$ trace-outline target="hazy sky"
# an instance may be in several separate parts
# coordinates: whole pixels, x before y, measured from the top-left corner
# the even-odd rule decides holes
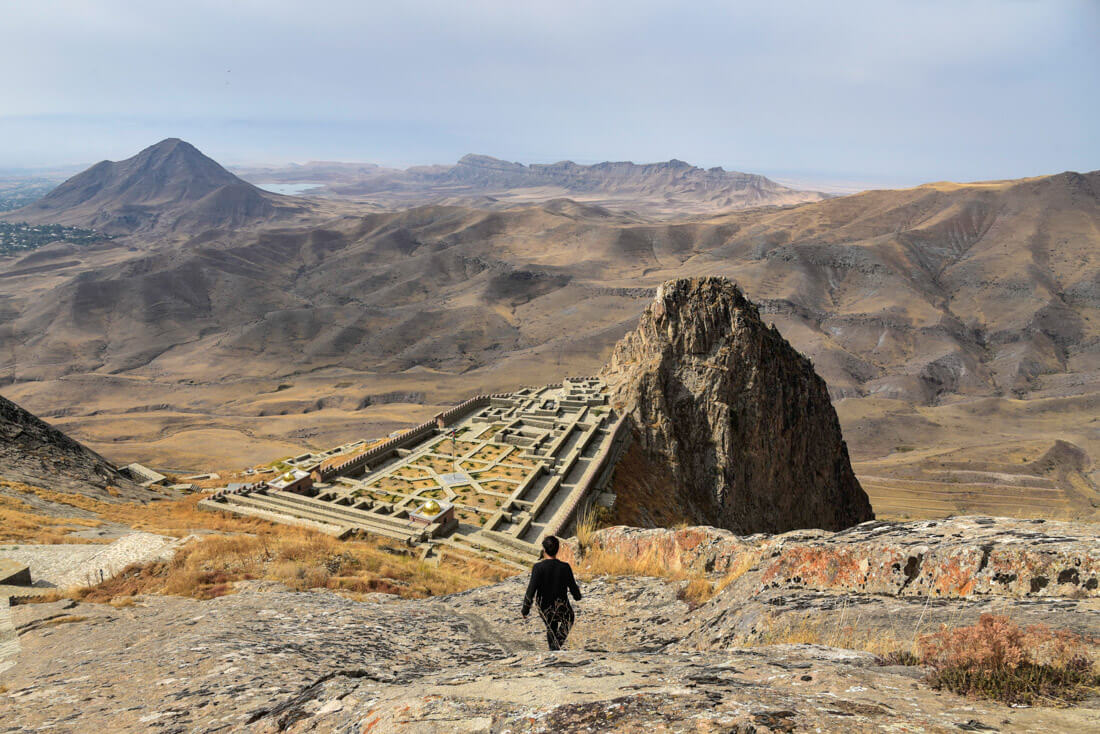
[[[1067,170],[1100,170],[1100,0],[942,0],[650,2],[643,0],[359,1],[204,0],[0,0],[0,167],[49,165],[123,158],[164,137],[183,137],[222,162],[363,160],[402,165],[452,161],[470,151],[526,162],[619,160],[652,161],[676,157],[701,165],[777,174],[903,182],[1014,177]]]

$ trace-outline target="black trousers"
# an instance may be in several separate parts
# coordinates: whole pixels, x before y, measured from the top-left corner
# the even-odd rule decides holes
[[[540,609],[540,614],[546,627],[547,640],[550,650],[560,650],[566,639],[576,619],[571,605],[565,601],[560,601],[547,608]]]

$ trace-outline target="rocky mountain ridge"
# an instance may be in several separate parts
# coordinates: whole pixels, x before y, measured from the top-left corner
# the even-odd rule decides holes
[[[572,193],[599,191],[645,195],[659,194],[669,196],[692,194],[701,197],[723,198],[729,208],[778,203],[789,203],[819,200],[827,198],[815,192],[796,192],[761,175],[725,170],[720,167],[703,169],[677,159],[659,163],[637,164],[628,161],[608,162],[586,165],[567,160],[549,164],[522,164],[502,160],[489,156],[472,154],[463,157],[456,165],[442,172],[430,173],[440,179],[492,189],[520,188],[551,185],[561,187]]]
[[[828,197],[820,192],[796,190],[782,185],[762,175],[725,170],[720,167],[704,169],[676,159],[658,163],[638,164],[629,161],[605,162],[587,165],[566,160],[548,164],[525,164],[469,153],[453,165],[414,166],[403,170],[368,164],[315,163],[281,168],[241,169],[241,174],[255,181],[316,182],[329,195],[361,197],[384,204],[408,206],[431,203],[498,205],[543,202],[560,197],[576,197],[615,208],[649,212],[714,211],[761,206],[781,206],[821,200]]]
[[[806,527],[836,530],[874,518],[868,499],[852,471],[845,442],[824,381],[814,372],[812,364],[760,318],[757,308],[724,277],[670,280],[658,287],[656,297],[642,315],[639,325],[618,343],[601,375],[612,389],[611,404],[628,415],[635,440],[656,471],[669,471],[673,482],[662,501],[684,507],[689,518],[742,533],[777,532]],[[637,504],[640,500],[617,485],[613,487],[626,503]]]

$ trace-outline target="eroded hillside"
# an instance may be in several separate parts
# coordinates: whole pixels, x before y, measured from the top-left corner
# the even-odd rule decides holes
[[[110,454],[199,469],[285,454],[304,444],[319,447],[421,420],[437,406],[476,393],[552,381],[564,373],[590,373],[603,363],[613,343],[634,325],[658,282],[680,275],[724,275],[733,279],[829,383],[859,475],[867,475],[872,499],[892,513],[938,514],[962,510],[1024,512],[1037,505],[1056,514],[1090,514],[1096,511],[1098,312],[1099,174],[1064,174],[1036,179],[873,192],[781,209],[756,209],[703,220],[654,223],[567,201],[492,211],[439,206],[331,220],[320,226],[232,234],[216,230],[181,243],[128,237],[87,248],[51,246],[2,267],[0,306],[7,319],[0,336],[8,393]],[[1041,466],[1037,463],[1060,439],[1085,458]]]

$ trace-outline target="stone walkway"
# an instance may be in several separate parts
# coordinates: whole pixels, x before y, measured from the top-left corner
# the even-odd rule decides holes
[[[108,545],[90,544],[31,545],[25,544],[0,546],[0,557],[8,558],[29,565],[35,586],[50,586],[61,588],[94,584],[104,578],[110,578],[131,564],[151,562],[170,558],[177,547],[188,540],[145,533],[131,533]]]

